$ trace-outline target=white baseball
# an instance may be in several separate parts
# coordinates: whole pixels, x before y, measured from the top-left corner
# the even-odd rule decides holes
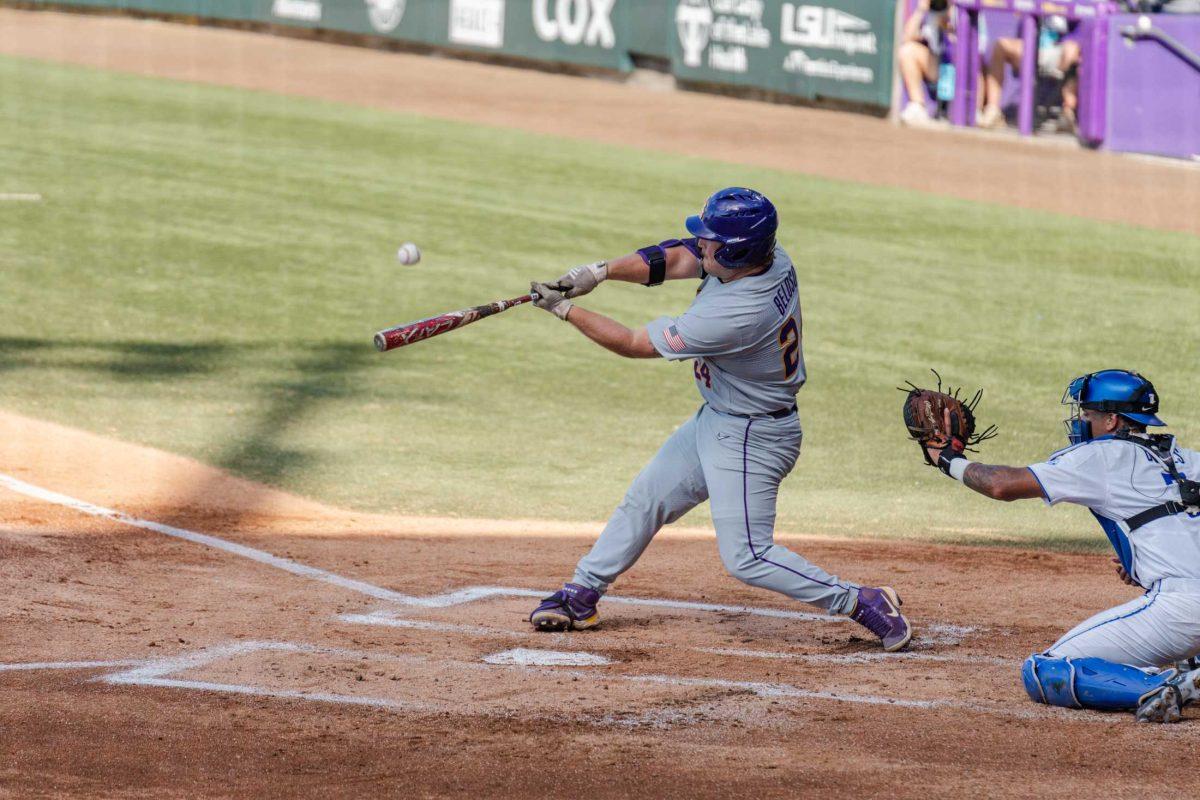
[[[400,263],[406,265],[412,265],[418,263],[421,257],[421,253],[417,245],[411,242],[405,242],[399,248],[397,252],[397,258]]]

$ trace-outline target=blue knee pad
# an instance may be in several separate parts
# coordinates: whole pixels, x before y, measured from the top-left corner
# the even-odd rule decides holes
[[[1106,711],[1136,710],[1142,697],[1158,688],[1177,673],[1172,668],[1158,673],[1150,673],[1138,668],[1097,658],[1057,658],[1034,653],[1023,663],[1022,676],[1025,689],[1033,701],[1050,705],[1071,708],[1083,708]]]

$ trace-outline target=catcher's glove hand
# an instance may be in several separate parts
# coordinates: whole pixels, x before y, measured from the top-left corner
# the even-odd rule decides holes
[[[923,389],[909,382],[899,390],[906,392],[903,408],[904,422],[912,439],[917,441],[927,465],[935,466],[948,475],[951,462],[981,442],[994,437],[997,431],[994,425],[976,434],[975,410],[982,396],[982,388],[966,400],[961,395],[961,388],[942,387],[942,380],[936,370],[931,370],[937,379],[937,389]],[[931,450],[937,453],[936,460],[931,454]]]

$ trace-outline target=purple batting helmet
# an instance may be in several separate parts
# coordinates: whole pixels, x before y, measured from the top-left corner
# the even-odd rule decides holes
[[[775,247],[778,218],[775,207],[764,195],[751,189],[732,187],[718,191],[709,197],[700,216],[688,216],[686,223],[687,230],[698,238],[720,242],[722,246],[715,253],[716,262],[727,268],[741,268],[759,266],[768,260]]]

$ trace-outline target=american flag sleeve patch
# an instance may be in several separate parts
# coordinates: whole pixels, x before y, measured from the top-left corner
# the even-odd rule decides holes
[[[671,325],[664,331],[664,338],[667,345],[673,352],[680,353],[686,351],[686,345],[683,339],[680,335],[675,325]]]

